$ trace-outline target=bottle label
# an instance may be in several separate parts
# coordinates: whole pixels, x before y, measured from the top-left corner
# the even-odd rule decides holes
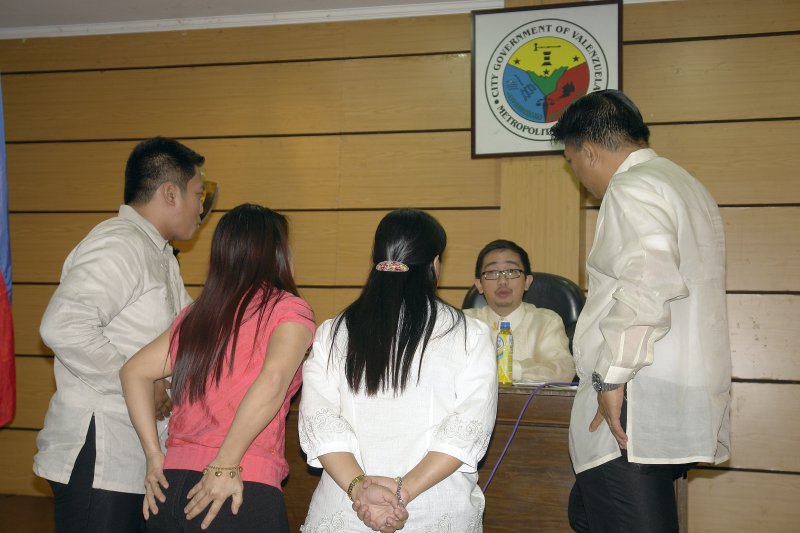
[[[509,384],[512,383],[513,341],[513,336],[505,331],[498,334],[496,342],[496,349],[498,369],[498,379],[499,383]]]

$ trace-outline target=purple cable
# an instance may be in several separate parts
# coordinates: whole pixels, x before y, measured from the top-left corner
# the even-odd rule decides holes
[[[522,418],[530,402],[537,393],[546,386],[573,386],[577,385],[577,382],[572,382],[568,383],[564,382],[550,382],[546,383],[543,383],[531,392],[520,412],[513,429],[503,450],[497,460],[491,472],[481,490],[485,493],[505,455],[516,433]]]

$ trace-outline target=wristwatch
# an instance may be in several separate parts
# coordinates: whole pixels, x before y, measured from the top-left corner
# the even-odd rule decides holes
[[[600,392],[605,392],[614,390],[623,386],[625,383],[620,383],[616,384],[612,383],[607,383],[603,382],[601,376],[596,372],[592,372],[592,385],[595,391]]]

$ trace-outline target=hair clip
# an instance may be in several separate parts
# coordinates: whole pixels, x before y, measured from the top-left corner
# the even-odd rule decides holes
[[[399,261],[383,261],[378,263],[375,267],[376,271],[389,272],[406,272],[410,269],[407,265]]]

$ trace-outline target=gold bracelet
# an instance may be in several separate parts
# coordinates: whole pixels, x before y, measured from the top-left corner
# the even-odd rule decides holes
[[[362,473],[357,476],[351,481],[347,490],[347,495],[350,500],[353,501],[352,494],[352,492],[356,485],[358,483],[365,478],[365,474]]]
[[[403,478],[399,476],[395,478],[395,482],[397,483],[396,493],[395,494],[398,501],[402,506],[406,506],[406,502],[402,499],[401,492],[401,490],[403,482]]]
[[[244,469],[239,465],[231,467],[220,467],[209,464],[202,471],[203,475],[205,475],[210,471],[208,470],[213,470],[216,477],[221,477],[224,471],[227,471],[230,478],[235,478],[237,473],[241,473]]]

